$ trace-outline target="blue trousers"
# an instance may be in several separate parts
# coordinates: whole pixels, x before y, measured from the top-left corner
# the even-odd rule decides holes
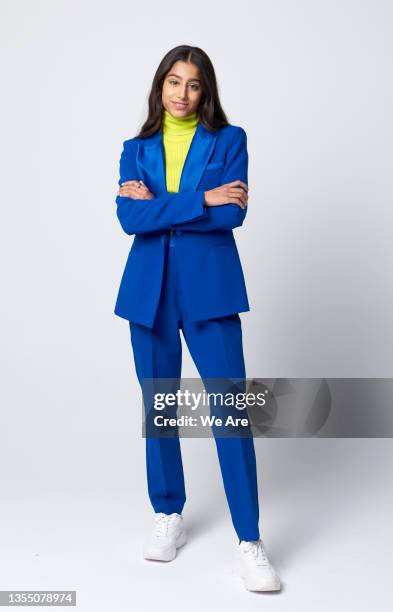
[[[168,235],[163,284],[156,319],[152,328],[130,322],[130,332],[136,372],[142,389],[142,378],[181,378],[182,348],[180,334],[181,329],[186,343],[201,378],[245,378],[241,322],[238,314],[194,323],[188,319],[180,283],[176,249]],[[216,437],[215,440],[224,487],[233,525],[240,540],[258,540],[260,536],[258,524],[259,516],[257,472],[253,437]],[[146,437],[146,458],[148,493],[154,511],[169,514],[174,512],[181,513],[186,500],[185,485],[179,437],[168,438]]]

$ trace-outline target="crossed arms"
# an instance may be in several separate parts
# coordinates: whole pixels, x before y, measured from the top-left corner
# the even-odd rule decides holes
[[[169,193],[156,197],[148,191],[147,187],[143,186],[140,197],[134,184],[137,174],[135,148],[135,140],[125,141],[120,161],[119,194],[116,198],[117,216],[123,229],[128,235],[163,230],[171,228],[204,232],[220,229],[232,229],[242,225],[247,213],[247,195],[244,195],[247,189],[248,158],[246,133],[241,127],[234,132],[234,137],[229,147],[222,177],[222,186],[210,191],[200,191]],[[238,192],[242,193],[240,202]],[[123,193],[132,194],[132,197],[127,196]],[[211,203],[221,201],[226,203]]]

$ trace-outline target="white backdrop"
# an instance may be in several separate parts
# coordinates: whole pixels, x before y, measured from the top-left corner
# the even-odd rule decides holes
[[[123,234],[114,209],[122,141],[135,135],[146,114],[146,102],[154,73],[164,53],[180,43],[203,47],[215,65],[222,104],[231,122],[244,128],[248,134],[250,199],[246,223],[235,231],[252,311],[242,314],[247,377],[388,377],[392,375],[392,256],[393,136],[392,99],[393,9],[390,1],[304,0],[181,3],[75,0],[1,0],[1,205],[2,443],[0,448],[4,499],[2,520],[9,538],[3,547],[2,588],[79,588],[86,597],[82,610],[98,610],[103,599],[94,600],[93,589],[97,575],[119,577],[119,570],[97,565],[106,541],[106,561],[123,559],[116,545],[126,542],[125,559],[134,559],[135,543],[127,521],[151,520],[144,477],[144,444],[140,437],[140,403],[127,322],[112,313],[131,238]],[[272,505],[280,471],[309,464],[320,447],[341,469],[347,446],[329,441],[282,441],[269,440],[258,448],[261,469],[262,527],[290,531],[286,504]],[[184,463],[196,520],[209,502],[233,539],[212,440],[189,441],[184,446]],[[198,375],[185,347],[183,376]],[[91,575],[81,568],[94,547],[98,547]],[[369,458],[386,449],[376,443]],[[307,489],[305,481],[292,491]]]

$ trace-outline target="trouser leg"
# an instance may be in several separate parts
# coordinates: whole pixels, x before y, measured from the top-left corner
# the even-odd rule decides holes
[[[224,487],[234,527],[240,540],[258,540],[260,536],[258,524],[259,516],[257,469],[253,437],[215,437],[218,455]],[[188,347],[201,378],[245,378],[244,361],[243,356],[241,323],[239,315],[228,317],[222,317],[198,323],[185,323],[184,328],[184,334]]]
[[[259,520],[259,513],[256,456],[252,437],[215,437],[224,487],[234,527],[240,540],[257,540],[260,536],[258,524]],[[245,371],[242,342],[242,333],[240,317],[236,315],[199,322],[189,322],[185,316],[183,323],[183,331],[187,345],[201,378],[232,378],[245,379]]]
[[[180,379],[182,353],[178,322],[178,311],[176,299],[176,279],[172,263],[172,258],[167,256],[166,265],[160,303],[154,327],[150,328],[130,322],[131,339],[137,376],[143,392],[143,379],[163,378]],[[180,439],[176,436],[171,438],[146,437],[146,458],[147,480],[149,497],[155,512],[162,512],[169,514],[174,512],[181,513],[186,499],[185,486],[180,444]],[[146,405],[149,400],[144,397]]]

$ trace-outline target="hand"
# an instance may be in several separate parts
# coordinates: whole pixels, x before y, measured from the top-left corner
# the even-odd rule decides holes
[[[238,205],[242,208],[246,208],[248,201],[248,191],[249,189],[247,184],[240,180],[238,180],[225,184],[221,186],[205,192],[205,199],[204,206],[218,206],[229,203],[234,203]]]
[[[122,184],[118,191],[118,195],[135,199],[150,199],[154,198],[154,196],[143,182],[134,180],[132,181],[127,181]]]

